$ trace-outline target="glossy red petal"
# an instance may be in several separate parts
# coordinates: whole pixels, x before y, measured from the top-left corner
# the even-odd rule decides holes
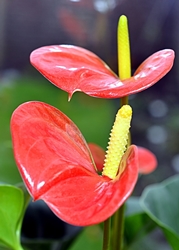
[[[155,155],[149,150],[145,148],[141,147],[138,147],[139,167],[139,173],[144,174],[148,174],[152,172],[156,169],[157,165],[157,159]]]
[[[96,172],[92,163],[91,156],[87,145],[80,131],[70,119],[57,109],[47,104],[40,102],[29,102],[21,105],[14,111],[11,120],[11,128],[14,151],[15,158],[21,175],[24,180],[29,191],[34,198],[37,197],[47,189],[53,185],[53,181],[70,165],[76,166],[80,165],[94,173]]]
[[[138,166],[137,147],[131,146],[124,156],[121,164],[126,165],[125,170],[120,177],[118,175],[115,180],[109,180],[109,178],[100,176],[80,167],[75,167],[64,170],[64,177],[60,176],[47,191],[39,197],[39,198],[44,200],[55,214],[63,220],[71,224],[81,226],[96,224],[102,222],[112,215],[126,200],[131,194],[137,181],[138,173]]]
[[[72,224],[81,226],[95,224],[103,221],[114,213],[130,195],[136,183],[138,174],[138,152],[137,147],[131,146],[124,155],[121,163],[125,169],[121,176],[117,176],[114,180],[98,175],[94,169],[88,147],[78,128],[74,125],[70,119],[57,109],[44,103],[38,102],[31,102],[20,105],[14,112],[11,121],[11,128],[15,158],[20,172],[25,183],[34,200],[42,199],[48,204],[52,211],[63,220]]]
[[[30,56],[30,60],[32,65],[43,75],[51,82],[58,87],[67,92],[68,92],[71,97],[73,93],[77,91],[81,91],[87,93],[96,89],[101,89],[97,86],[113,85],[112,84],[119,81],[118,86],[120,82],[118,78],[104,62],[98,57],[93,53],[87,50],[80,47],[69,45],[55,45],[53,46],[48,46],[42,47],[33,51]]]
[[[93,157],[96,167],[99,172],[101,172],[103,168],[105,156],[105,151],[99,146],[93,143],[88,143],[89,148]]]
[[[167,49],[163,50],[162,50],[155,53],[149,57],[139,66],[134,75],[130,78],[122,81],[122,85],[118,86],[112,87],[112,85],[105,89],[106,88],[103,89],[101,85],[101,90],[94,92],[96,91],[88,92],[87,94],[103,98],[116,98],[125,96],[137,93],[142,91],[152,86],[169,72],[173,65],[175,55],[173,50]]]
[[[173,65],[174,57],[174,51],[169,49],[162,50],[157,52],[145,60],[136,71],[134,76],[128,79],[121,81],[119,79],[102,60],[93,53],[85,49],[79,47],[68,45],[56,45],[52,46],[48,46],[37,49],[31,53],[30,60],[33,66],[50,81],[59,88],[69,93],[70,98],[74,92],[81,91],[91,96],[103,98],[118,98],[139,92],[148,88],[154,84],[165,75],[166,75]]]

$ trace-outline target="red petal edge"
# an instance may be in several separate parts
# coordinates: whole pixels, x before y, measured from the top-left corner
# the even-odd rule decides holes
[[[145,148],[141,147],[138,146],[138,150],[139,164],[139,173],[144,174],[149,174],[155,170],[157,166],[158,163],[157,160],[156,156],[149,150]]]
[[[112,84],[117,81],[118,81],[118,77],[111,70],[98,56],[91,52],[83,48],[77,46],[67,45],[54,45],[42,47],[33,51],[30,56],[30,61],[33,66],[45,77],[53,84],[65,91],[68,92],[70,97],[72,96],[74,92],[79,91],[83,92],[88,94],[88,91],[92,91],[101,86]]]
[[[49,46],[42,47],[33,51],[30,56],[30,60],[33,66],[52,83],[61,89],[69,93],[70,99],[74,92],[79,91],[83,92],[91,96],[103,98],[118,98],[142,91],[150,87],[158,81],[169,72],[173,65],[174,57],[174,51],[170,49],[166,49],[156,52],[144,61],[135,72],[134,76],[128,79],[121,81],[109,67],[97,56],[93,53],[85,49],[76,46],[68,45],[55,45]]]
[[[102,222],[114,214],[117,210],[127,199],[131,194],[137,181],[138,173],[138,165],[137,146],[130,146],[124,156],[121,164],[125,164],[126,166],[125,170],[120,177],[118,177],[114,180],[109,180],[109,178],[90,173],[90,172],[80,167],[73,168],[64,173],[64,177],[60,176],[60,177],[49,190],[40,197],[39,198],[44,200],[55,214],[64,221],[73,225],[84,226],[96,224]]]

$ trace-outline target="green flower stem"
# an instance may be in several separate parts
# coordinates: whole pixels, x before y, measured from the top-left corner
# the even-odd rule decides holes
[[[112,249],[118,250],[122,250],[124,245],[124,218],[125,204],[123,204],[118,211],[114,214],[113,219],[114,219],[113,228],[112,247]]]
[[[111,221],[111,217],[109,218],[108,219],[104,221],[103,236],[103,250],[110,250],[110,237]]]
[[[126,97],[122,97],[120,100],[120,104],[122,108],[123,105],[127,105],[128,103],[128,96],[124,96]]]

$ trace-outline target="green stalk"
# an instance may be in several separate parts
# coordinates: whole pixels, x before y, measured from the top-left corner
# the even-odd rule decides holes
[[[111,217],[109,218],[108,219],[104,221],[103,236],[103,250],[110,250],[110,238],[111,222]]]
[[[124,96],[126,97],[122,97],[120,100],[120,103],[121,107],[124,105],[128,104],[128,96]]]
[[[113,219],[114,219],[113,228],[114,232],[113,230],[112,245],[112,249],[118,250],[122,250],[124,245],[124,218],[125,204],[123,204],[118,211],[114,214]]]

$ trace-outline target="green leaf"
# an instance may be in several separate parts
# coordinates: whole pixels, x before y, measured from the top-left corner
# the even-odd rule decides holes
[[[166,180],[159,184],[152,185],[146,188],[143,193],[141,199],[141,205],[144,210],[157,225],[161,227],[168,241],[174,250],[178,250],[179,242],[179,186],[179,175],[176,175]]]
[[[124,249],[127,250],[168,250],[172,249],[170,248],[169,247],[163,239],[161,239],[161,232],[157,229],[158,230],[154,230],[153,232],[146,235],[142,238],[136,241],[131,245]]]
[[[20,230],[22,221],[22,217],[24,210],[24,195],[22,190],[16,187],[8,185],[0,185],[0,245],[7,247],[8,249],[21,250],[22,248],[20,244]]]
[[[133,243],[137,242],[150,232],[155,228],[155,224],[150,218],[144,211],[142,207],[140,206],[139,197],[131,197],[127,200],[126,204],[125,223],[125,239],[128,245],[135,244]]]
[[[102,249],[103,235],[102,231],[99,226],[100,225],[93,225],[95,226],[86,227],[78,237],[76,241],[74,243],[70,249],[71,250],[80,250],[78,249],[92,250],[90,249],[97,250]]]
[[[144,213],[144,211],[140,204],[139,199],[139,197],[135,197],[133,196],[129,198],[126,203],[126,207],[125,216],[128,217],[133,215],[138,214]]]

